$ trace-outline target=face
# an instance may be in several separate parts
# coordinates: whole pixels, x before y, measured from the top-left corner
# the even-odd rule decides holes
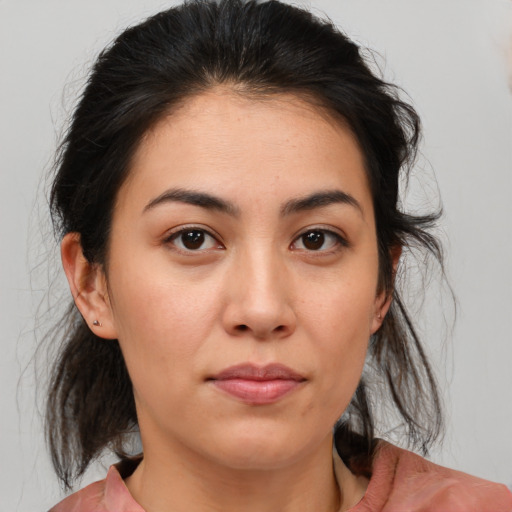
[[[344,125],[298,99],[285,95],[263,100],[244,99],[220,88],[196,97],[154,127],[143,140],[135,156],[129,178],[119,192],[113,219],[106,274],[110,319],[102,319],[119,340],[133,384],[144,450],[163,444],[232,468],[275,468],[311,453],[331,438],[332,427],[347,406],[360,379],[369,337],[379,326],[378,314],[385,308],[384,298],[377,293],[378,261],[374,214],[361,151],[351,133]]]

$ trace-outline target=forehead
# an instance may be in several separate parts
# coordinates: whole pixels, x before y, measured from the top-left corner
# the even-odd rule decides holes
[[[226,89],[218,88],[189,99],[145,134],[133,158],[129,178],[120,192],[120,196],[136,195],[147,200],[170,187],[199,188],[206,192],[221,193],[243,201],[246,196],[252,200],[286,195],[293,196],[303,195],[313,189],[340,188],[357,196],[363,207],[370,199],[363,155],[352,132],[342,120],[334,118],[323,109],[293,95],[282,94],[258,99],[244,97]]]

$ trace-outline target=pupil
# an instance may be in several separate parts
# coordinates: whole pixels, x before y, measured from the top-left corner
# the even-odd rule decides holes
[[[308,233],[303,236],[303,242],[305,247],[311,250],[318,250],[323,246],[325,237],[323,233],[318,231],[314,231]]]
[[[199,230],[192,230],[183,234],[182,237],[183,245],[188,249],[197,249],[201,247],[204,242],[204,233]]]

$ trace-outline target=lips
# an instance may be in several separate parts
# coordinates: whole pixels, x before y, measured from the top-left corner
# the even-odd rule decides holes
[[[300,387],[302,383],[306,381],[305,377],[285,366],[280,364],[272,364],[261,367],[251,364],[243,364],[228,368],[208,379],[217,389],[249,405],[264,405],[273,403],[278,401],[286,395]]]

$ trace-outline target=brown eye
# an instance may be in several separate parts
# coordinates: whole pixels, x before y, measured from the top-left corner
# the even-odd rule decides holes
[[[304,247],[309,250],[317,250],[321,249],[325,241],[325,236],[323,232],[317,231],[312,231],[302,235],[302,242]]]
[[[348,247],[348,242],[339,234],[329,230],[319,229],[312,229],[301,234],[293,243],[291,247],[294,250],[313,251],[320,252],[332,250],[339,246]]]
[[[205,238],[204,232],[197,230],[192,230],[186,232],[181,235],[182,242],[184,247],[190,250],[194,250],[198,249],[203,245]]]
[[[184,251],[195,251],[211,249],[219,246],[220,245],[215,238],[206,231],[202,229],[188,228],[173,234],[169,241],[178,248]]]

